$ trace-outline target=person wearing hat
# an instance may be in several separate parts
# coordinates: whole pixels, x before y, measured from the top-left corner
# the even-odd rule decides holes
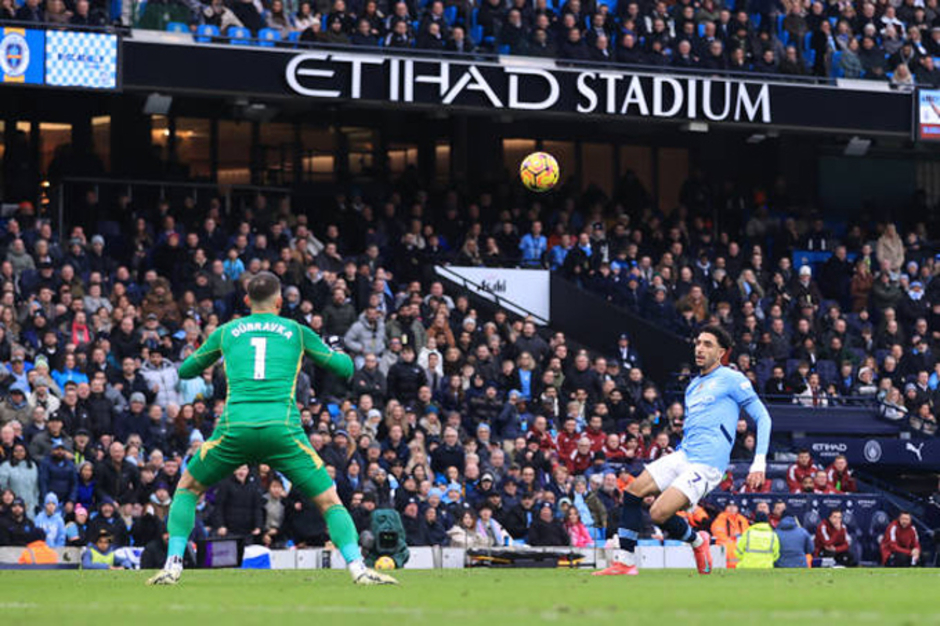
[[[89,512],[83,505],[79,504],[74,507],[74,519],[65,525],[66,546],[71,547],[77,547],[82,548],[86,546],[89,540],[87,536]]]
[[[405,503],[402,512],[401,518],[406,537],[406,543],[410,546],[427,546],[431,545],[431,540],[428,526],[420,512],[419,500],[415,497],[409,497]]]
[[[57,411],[61,404],[59,398],[51,392],[52,382],[50,378],[40,375],[36,375],[32,382],[32,392],[27,395],[27,401],[32,410],[38,407],[44,408],[47,416]]]
[[[59,499],[56,494],[49,492],[45,497],[43,510],[35,517],[35,523],[45,534],[45,541],[48,546],[53,548],[64,547],[66,541],[65,524],[62,515],[59,511]]]
[[[66,442],[61,437],[53,440],[51,453],[39,462],[39,485],[40,493],[55,495],[60,503],[66,507],[66,513],[71,512],[71,504],[75,501],[77,485],[77,471],[75,463],[70,457]]]
[[[146,412],[147,407],[145,394],[138,391],[130,395],[128,407],[115,419],[115,435],[119,441],[126,441],[128,437],[133,434],[137,434],[143,437],[148,431],[150,427],[150,422]]]
[[[613,361],[617,362],[624,371],[637,367],[642,367],[642,363],[638,352],[631,345],[629,333],[623,332],[619,336]]]
[[[29,423],[29,417],[32,410],[27,401],[27,390],[17,382],[10,387],[6,398],[0,406],[0,426],[15,420],[23,424]]]
[[[0,546],[25,546],[34,541],[44,540],[46,534],[39,528],[26,516],[26,504],[22,497],[16,497],[13,501],[7,515],[0,517]]]
[[[116,551],[116,546],[112,535],[107,529],[101,528],[91,534],[94,539],[93,543],[89,543],[82,557],[82,566],[85,569],[116,570],[124,569],[127,564],[126,562],[117,558]]]
[[[48,417],[45,429],[32,438],[29,447],[30,456],[34,459],[43,459],[51,453],[54,441],[62,441],[69,456],[73,449],[73,439],[65,431],[65,427],[62,412],[58,411]]]
[[[536,519],[532,523],[531,527],[528,532],[527,543],[532,546],[570,546],[570,538],[562,522],[556,518],[553,505],[548,502],[544,502],[539,505]]]
[[[399,361],[392,365],[388,372],[387,381],[388,397],[397,399],[404,404],[413,404],[417,399],[419,389],[428,383],[425,371],[416,363],[416,354],[414,346],[409,344],[402,347]]]
[[[117,503],[110,497],[105,495],[99,498],[98,513],[90,522],[88,533],[90,537],[98,537],[103,531],[107,533],[115,546],[120,547],[128,544],[128,536],[127,529],[123,521],[117,512]]]
[[[536,495],[533,491],[527,491],[522,493],[517,504],[508,510],[503,518],[503,524],[507,532],[516,540],[526,540],[529,532],[538,512],[535,507]],[[504,488],[508,487],[508,480],[507,484]]]

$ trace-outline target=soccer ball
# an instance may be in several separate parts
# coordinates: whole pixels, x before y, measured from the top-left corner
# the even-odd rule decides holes
[[[546,192],[553,188],[559,180],[560,170],[557,160],[550,154],[543,152],[536,152],[528,155],[522,162],[520,168],[520,176],[523,183],[529,190],[536,192]]]
[[[376,570],[384,571],[393,570],[396,568],[396,563],[391,557],[387,556],[380,556],[376,561],[374,566]]]

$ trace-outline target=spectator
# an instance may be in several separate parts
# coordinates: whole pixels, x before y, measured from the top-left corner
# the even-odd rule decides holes
[[[122,518],[118,515],[115,501],[105,496],[100,501],[97,515],[89,523],[86,535],[90,537],[98,537],[106,533],[115,547],[121,547],[129,545],[129,540],[127,528]]]
[[[75,464],[68,456],[68,450],[61,440],[54,443],[52,451],[50,455],[42,459],[39,465],[38,481],[39,493],[47,494],[53,493],[61,504],[65,505],[67,514],[71,512],[71,508],[76,499],[78,483],[78,475]]]
[[[141,368],[140,373],[147,384],[151,393],[155,394],[155,401],[160,407],[165,408],[171,403],[179,405],[182,399],[178,391],[179,379],[175,366],[170,360],[166,359],[161,347],[150,351],[149,358]]]
[[[0,490],[10,489],[16,494],[19,500],[23,502],[24,511],[28,519],[32,520],[38,508],[40,500],[39,483],[39,471],[36,463],[30,458],[26,446],[21,442],[16,442],[13,446],[11,457],[0,465]]]
[[[98,532],[91,536],[95,538],[95,542],[89,544],[82,557],[82,568],[87,569],[118,570],[127,568],[131,565],[124,560],[118,559],[114,539],[107,529],[101,528]]]
[[[488,537],[480,534],[477,530],[477,520],[471,508],[468,507],[461,510],[455,524],[447,533],[451,547],[468,548],[483,548],[491,545]]]
[[[850,551],[849,536],[842,522],[842,511],[833,508],[827,519],[822,520],[817,527],[815,537],[815,556],[834,559],[835,563],[842,566],[850,567],[855,565],[855,561]]]
[[[26,515],[26,504],[22,498],[16,497],[12,503],[8,514],[0,518],[0,546],[25,546],[32,542],[45,539],[45,533],[32,522]]]
[[[746,517],[740,514],[737,504],[729,500],[723,512],[716,517],[711,526],[711,532],[716,544],[725,546],[729,569],[737,566],[737,541],[749,527],[749,523]]]
[[[263,511],[261,495],[254,483],[248,480],[249,470],[246,464],[236,469],[232,476],[222,482],[217,491],[212,523],[216,536],[225,537],[229,535],[245,537],[253,541],[257,538],[260,542],[261,530],[263,526]]]
[[[569,538],[569,545],[580,548],[593,546],[594,542],[586,525],[582,522],[578,509],[574,506],[570,506],[565,513],[565,519],[564,526]]]
[[[780,547],[779,556],[776,561],[775,567],[782,568],[807,568],[812,567],[813,553],[813,539],[809,532],[800,526],[795,516],[785,516],[780,521],[776,529]]]
[[[533,521],[527,537],[527,543],[532,546],[571,546],[571,539],[562,522],[556,519],[553,506],[548,502],[543,502],[538,508],[538,515]]]
[[[912,522],[911,514],[906,511],[901,511],[896,519],[889,524],[880,543],[881,563],[887,567],[913,567],[918,565],[921,553],[921,548],[917,531]]]
[[[64,547],[66,542],[66,536],[64,519],[58,510],[59,504],[59,500],[54,493],[48,493],[45,498],[43,510],[37,515],[35,520],[36,526],[42,530],[45,534],[45,541],[48,546],[54,548]]]

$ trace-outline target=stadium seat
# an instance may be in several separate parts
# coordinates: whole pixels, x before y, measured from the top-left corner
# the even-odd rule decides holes
[[[252,34],[249,29],[242,27],[230,27],[227,34],[231,43],[235,45],[251,45]]]
[[[831,78],[844,78],[845,76],[844,70],[841,66],[842,51],[835,51],[832,55],[830,73]]]
[[[784,30],[784,26],[785,14],[781,13],[776,16],[776,31],[779,38],[783,39],[785,35],[788,35],[787,31]]]
[[[885,357],[891,352],[886,349],[876,349],[874,352],[874,356],[879,366],[883,364]]]
[[[705,33],[705,23],[704,22],[698,24],[697,32],[699,37],[704,37]]]
[[[760,27],[761,21],[761,14],[757,13],[749,14],[749,20],[752,26],[753,30],[757,31]]]
[[[297,31],[291,31],[288,35],[286,42],[295,46],[300,40],[301,32]],[[383,40],[380,38],[379,40],[381,45]]]
[[[476,27],[478,23],[478,17],[479,9],[475,7],[472,11],[471,16],[471,27]]]
[[[809,509],[803,516],[801,522],[803,527],[810,531],[811,533],[814,532],[819,523],[822,519],[818,511],[814,509]]]
[[[771,491],[775,493],[788,493],[787,483],[784,479],[780,478],[772,479],[771,487]]]
[[[850,508],[843,511],[843,521],[844,525],[850,529],[855,529],[855,517],[853,512]]]
[[[890,518],[886,512],[882,511],[876,511],[872,516],[868,533],[869,537],[882,534],[890,523]]]
[[[167,32],[180,33],[189,33],[189,27],[185,23],[179,22],[169,22],[166,27]]]
[[[483,27],[479,25],[475,25],[470,28],[470,37],[474,44],[479,45],[483,42]]]
[[[264,47],[274,47],[276,43],[283,39],[278,31],[270,28],[265,28],[258,31],[258,45]]]
[[[446,8],[445,7],[444,16],[446,21],[449,25],[453,26],[456,22],[458,14],[458,8],[455,4]]]
[[[821,360],[817,362],[816,372],[817,371],[823,383],[826,384],[837,382],[838,376],[838,368],[836,363],[831,360]]]
[[[209,43],[220,37],[220,31],[216,26],[208,24],[203,24],[198,27],[196,32],[195,41],[199,43]]]
[[[788,359],[786,362],[786,367],[785,371],[787,377],[790,377],[796,370],[800,362],[799,359]]]
[[[808,52],[812,50],[811,46],[812,32],[807,32],[804,37],[803,47],[804,51]]]
[[[509,45],[507,44],[503,44],[498,47],[498,54],[503,56],[511,54],[511,49]]]

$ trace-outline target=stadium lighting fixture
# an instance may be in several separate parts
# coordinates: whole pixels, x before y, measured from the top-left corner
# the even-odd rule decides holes
[[[849,141],[844,150],[844,156],[862,156],[866,155],[871,145],[872,141],[871,139],[863,139],[857,136],[853,136]]]

